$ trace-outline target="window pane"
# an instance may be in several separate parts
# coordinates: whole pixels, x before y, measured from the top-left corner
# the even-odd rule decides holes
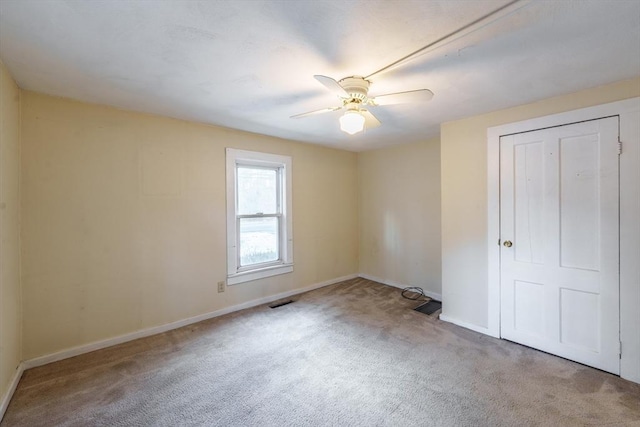
[[[269,214],[277,213],[277,169],[270,169],[254,168],[247,166],[239,166],[237,169],[238,181],[237,185],[238,199],[238,215],[249,215],[259,213]]]
[[[279,253],[278,224],[280,220],[276,217],[270,217],[266,218],[240,218],[240,266],[245,266],[260,263],[276,261],[280,258]]]

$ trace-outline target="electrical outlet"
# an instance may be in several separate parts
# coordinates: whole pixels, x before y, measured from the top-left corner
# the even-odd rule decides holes
[[[218,287],[218,293],[221,293],[225,291],[225,281],[220,281],[217,283]]]

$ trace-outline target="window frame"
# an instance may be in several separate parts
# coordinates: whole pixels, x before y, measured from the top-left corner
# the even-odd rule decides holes
[[[227,285],[233,285],[281,274],[293,272],[293,243],[292,220],[292,161],[291,157],[267,153],[226,148],[226,197],[227,219]],[[277,214],[258,215],[260,214],[238,215],[237,171],[239,166],[245,166],[269,169],[278,169]],[[272,217],[278,218],[278,226],[279,260],[243,266],[240,265],[240,218],[248,218]]]
[[[282,197],[284,192],[283,183],[284,166],[280,165],[273,165],[255,164],[240,160],[235,163],[235,175],[236,183],[238,180],[238,170],[243,167],[253,169],[259,169],[275,171],[276,181],[276,205],[275,212],[271,213],[265,213],[243,214],[236,211],[235,215],[236,221],[236,245],[240,249],[241,236],[240,232],[242,219],[261,218],[276,218],[277,222],[278,234],[277,244],[278,256],[277,260],[251,264],[244,267],[241,263],[241,255],[239,249],[236,253],[237,264],[236,267],[238,272],[241,272],[283,264],[283,253],[282,249],[284,245],[282,227],[283,210]],[[236,209],[239,205],[239,194],[236,186],[235,195]]]

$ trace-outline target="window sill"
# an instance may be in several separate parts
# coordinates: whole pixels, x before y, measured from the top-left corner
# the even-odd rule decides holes
[[[265,278],[277,275],[289,273],[293,271],[293,264],[284,264],[246,271],[233,274],[227,276],[227,285],[233,285],[246,282]]]

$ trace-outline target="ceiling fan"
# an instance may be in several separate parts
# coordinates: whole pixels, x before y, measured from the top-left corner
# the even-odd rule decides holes
[[[313,76],[330,91],[338,97],[341,105],[334,106],[295,115],[290,118],[301,118],[313,115],[340,110],[345,110],[344,115],[339,119],[341,130],[352,135],[361,131],[365,128],[374,128],[382,124],[367,108],[380,106],[404,103],[429,101],[433,97],[433,93],[427,89],[421,89],[380,95],[373,97],[368,94],[371,82],[362,76],[350,76],[337,81],[333,78],[321,75]]]
[[[414,51],[392,63],[364,77],[360,76],[354,76],[346,77],[338,81],[330,77],[319,75],[313,77],[338,97],[341,105],[308,112],[291,116],[291,118],[300,118],[317,114],[341,110],[345,110],[344,114],[340,119],[340,129],[352,135],[368,128],[380,126],[380,122],[367,108],[372,107],[404,103],[429,101],[433,96],[433,92],[427,89],[421,89],[373,96],[369,96],[368,92],[372,82],[368,79],[375,75],[382,73],[407,62],[428,51],[479,30],[500,19],[510,15],[532,3],[532,0],[512,0],[507,3],[465,25]]]

